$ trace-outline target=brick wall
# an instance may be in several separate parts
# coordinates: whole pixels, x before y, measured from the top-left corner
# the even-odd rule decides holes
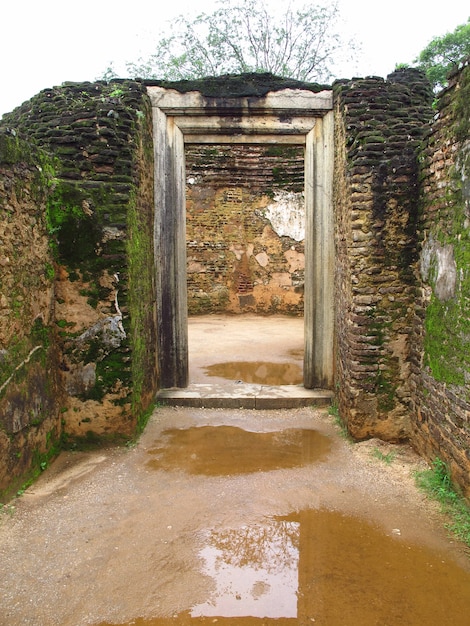
[[[187,172],[187,247],[188,269],[188,309],[190,314],[218,312],[242,313],[248,311],[263,314],[278,313],[299,315],[303,314],[304,259],[304,206],[303,191],[304,169],[304,147],[243,145],[191,146],[186,150]]]

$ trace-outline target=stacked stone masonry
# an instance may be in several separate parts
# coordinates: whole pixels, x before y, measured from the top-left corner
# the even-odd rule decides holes
[[[54,262],[54,314],[51,324],[58,338],[61,381],[64,397],[61,416],[65,440],[128,437],[135,431],[138,418],[152,402],[156,390],[153,255],[153,149],[151,137],[151,111],[142,85],[129,81],[110,84],[73,83],[42,92],[7,116],[3,124],[49,153],[54,171],[43,213],[47,223]]]
[[[353,436],[358,439],[376,436],[391,440],[402,440],[410,437],[410,345],[415,295],[413,265],[417,257],[417,228],[419,191],[418,168],[419,151],[427,132],[427,123],[431,116],[429,87],[420,73],[409,72],[391,74],[386,82],[378,77],[341,82],[334,85],[336,109],[335,210],[337,255],[336,274],[336,342],[338,399],[341,414]]]

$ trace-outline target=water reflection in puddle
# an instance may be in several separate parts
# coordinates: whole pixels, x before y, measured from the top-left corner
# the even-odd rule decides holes
[[[166,430],[157,445],[147,452],[153,457],[146,464],[153,469],[182,470],[192,474],[213,475],[232,475],[302,466],[319,460],[327,455],[331,447],[330,439],[314,430],[304,429],[289,429],[273,432],[249,432],[236,427],[226,426],[204,426],[185,429]]]
[[[274,386],[285,385],[295,385],[302,384],[303,380],[302,368],[298,364],[292,363],[277,363],[258,361],[235,362],[217,363],[204,368],[206,375],[216,377],[248,383],[270,385]]]
[[[328,625],[404,624],[417,625],[467,624],[470,613],[470,574],[426,548],[407,544],[383,533],[380,529],[362,520],[335,512],[308,510],[283,519],[267,521],[264,525],[222,532],[214,530],[200,554],[205,563],[203,571],[214,579],[216,590],[206,603],[193,607],[190,615],[227,617],[248,616],[277,620],[281,618],[297,618],[294,623],[304,624],[310,621]]]
[[[208,531],[203,537],[204,544],[199,553],[202,563],[201,574],[213,579],[213,591],[207,601],[171,618],[137,619],[130,623],[136,626],[194,625],[219,623],[228,626],[302,626],[313,623],[325,626],[467,626],[470,613],[470,572],[442,555],[426,547],[407,543],[405,539],[396,537],[363,520],[331,511],[306,510],[284,518],[269,519],[262,524],[234,529]]]
[[[298,521],[280,520],[272,520],[260,525],[225,531],[214,531],[207,536],[207,544],[199,553],[204,562],[203,573],[213,579],[216,589],[207,602],[193,607],[190,612],[192,616],[255,617],[297,617],[298,572],[299,562],[299,525]]]

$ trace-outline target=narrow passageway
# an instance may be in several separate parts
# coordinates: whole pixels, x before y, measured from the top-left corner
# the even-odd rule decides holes
[[[330,626],[353,626],[378,624],[444,626],[465,626],[470,612],[470,563],[463,547],[447,537],[435,508],[415,489],[411,472],[424,464],[407,446],[394,447],[374,440],[353,445],[342,438],[329,412],[310,408],[270,411],[158,407],[135,447],[64,453],[28,491],[1,514],[0,530],[0,625],[31,624],[53,626],[109,625],[144,626],[219,624],[230,626],[302,626],[312,623]],[[374,452],[379,449],[384,455],[393,451],[391,464],[385,464]]]

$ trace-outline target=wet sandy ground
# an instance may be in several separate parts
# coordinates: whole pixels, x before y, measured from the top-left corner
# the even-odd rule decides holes
[[[409,448],[371,441],[353,445],[344,440],[327,412],[310,409],[271,411],[163,408],[157,408],[138,444],[131,448],[62,454],[33,487],[12,503],[14,511],[0,515],[0,625],[68,626],[118,624],[152,626],[175,624],[274,625],[419,626],[468,625],[470,612],[470,560],[463,546],[448,538],[437,509],[416,490],[411,473],[424,465]],[[396,455],[389,466],[375,457],[375,450]]]
[[[302,383],[302,376],[304,345],[304,318],[275,315],[262,317],[250,314],[233,316],[221,315],[211,315],[191,316],[188,321],[189,367],[190,383],[224,382],[239,379],[245,382],[275,385],[298,384]]]

